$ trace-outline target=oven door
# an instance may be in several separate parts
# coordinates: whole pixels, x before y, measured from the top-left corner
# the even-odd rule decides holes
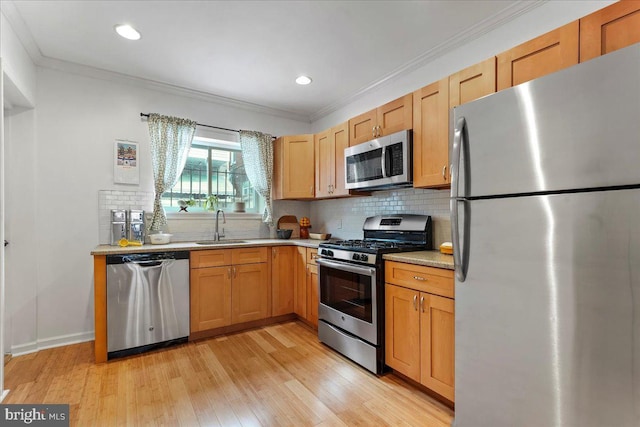
[[[377,327],[378,323],[377,302],[377,279],[376,268],[329,260],[320,258],[316,261],[319,267],[319,319],[338,327],[374,345],[378,345],[378,334]]]

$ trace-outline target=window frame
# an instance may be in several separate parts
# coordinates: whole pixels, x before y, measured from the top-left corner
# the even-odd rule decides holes
[[[210,150],[206,159],[207,165],[207,193],[211,195],[214,184],[212,169],[212,157],[210,154],[212,149],[219,149],[227,151],[231,151],[241,152],[240,146],[239,142],[201,136],[196,135],[193,140],[191,145],[197,148],[201,147]],[[185,212],[179,210],[167,212],[166,209],[180,209],[176,206],[164,206],[167,219],[186,219],[190,220],[205,219],[211,218],[215,213],[215,211],[202,210]],[[234,212],[230,210],[230,206],[224,207],[225,216],[230,219],[261,219],[265,204],[263,199],[254,189],[254,196],[256,199],[256,204],[257,212]]]

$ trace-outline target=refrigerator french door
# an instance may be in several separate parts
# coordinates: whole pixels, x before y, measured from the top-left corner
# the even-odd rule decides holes
[[[452,154],[452,232],[456,268],[455,393],[456,408],[454,426],[636,427],[640,425],[640,78],[640,46],[636,45],[455,108]]]

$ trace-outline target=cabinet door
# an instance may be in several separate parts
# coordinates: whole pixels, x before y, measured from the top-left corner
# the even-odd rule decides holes
[[[391,134],[403,130],[412,128],[413,118],[413,102],[412,104],[413,94],[409,93],[401,98],[399,98],[382,106],[377,109],[377,120],[378,132],[377,136],[382,136]]]
[[[275,162],[274,168],[277,164],[277,171],[274,175],[275,185],[275,197],[283,199],[309,199],[314,197],[315,178],[314,169],[314,139],[312,134],[304,134],[306,135],[287,136],[283,137],[274,153],[280,157]]]
[[[281,247],[272,247],[272,262],[271,277],[272,299],[272,316],[277,316],[292,313],[294,312],[294,290],[295,270],[294,266],[297,253],[296,247],[292,246],[283,246]]]
[[[332,191],[332,196],[348,196],[350,191],[345,188],[345,168],[344,151],[349,145],[349,130],[348,121],[342,124],[331,128],[331,137],[333,140],[334,152],[333,163],[334,177]]]
[[[474,100],[495,92],[496,88],[496,58],[492,57],[480,63],[467,68],[454,74],[449,77],[449,94],[450,98],[449,105],[449,109]]]
[[[262,319],[269,317],[269,295],[270,291],[268,271],[268,266],[265,262],[258,264],[250,264],[234,266],[232,268],[233,277],[231,301],[232,301],[232,324],[242,323]]]
[[[450,185],[449,157],[448,153],[449,141],[449,82],[447,77],[413,93],[413,155],[414,167],[413,171],[414,187],[441,187]]]
[[[420,314],[418,307],[419,292],[386,283],[385,288],[385,361],[388,366],[416,381],[420,381]]]
[[[294,298],[294,312],[302,318],[307,319],[307,294],[306,290],[307,286],[306,253],[306,248],[302,247],[296,247],[296,250],[294,264],[295,279]]]
[[[314,143],[315,153],[315,198],[325,198],[331,196],[331,187],[333,184],[333,179],[334,169],[333,165],[335,148],[331,136],[331,131],[329,130],[316,134]]]
[[[318,267],[315,265],[307,265],[307,315],[306,319],[317,328],[318,322],[319,287],[318,278]]]
[[[454,317],[454,300],[426,293],[420,293],[420,300],[421,311],[420,316],[421,354],[421,375],[420,382],[424,385],[450,400],[454,402],[454,340],[455,336],[454,329],[455,322]]]
[[[216,267],[195,269],[191,269],[190,288],[190,313],[191,333],[231,325],[231,283],[232,267]]]
[[[351,146],[365,142],[375,138],[376,134],[377,118],[377,112],[375,109],[359,115],[349,120],[349,145]]]
[[[640,1],[620,1],[580,19],[580,63],[588,60],[636,43],[640,42]]]
[[[578,43],[579,39],[579,22],[575,21],[522,44],[503,53],[497,55],[497,90],[502,90],[574,65],[578,63],[579,49]]]

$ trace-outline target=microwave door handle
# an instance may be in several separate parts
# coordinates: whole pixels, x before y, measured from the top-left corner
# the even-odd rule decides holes
[[[381,162],[382,172],[382,176],[386,178],[387,177],[388,177],[387,173],[386,162],[386,146],[383,146],[382,149]]]

